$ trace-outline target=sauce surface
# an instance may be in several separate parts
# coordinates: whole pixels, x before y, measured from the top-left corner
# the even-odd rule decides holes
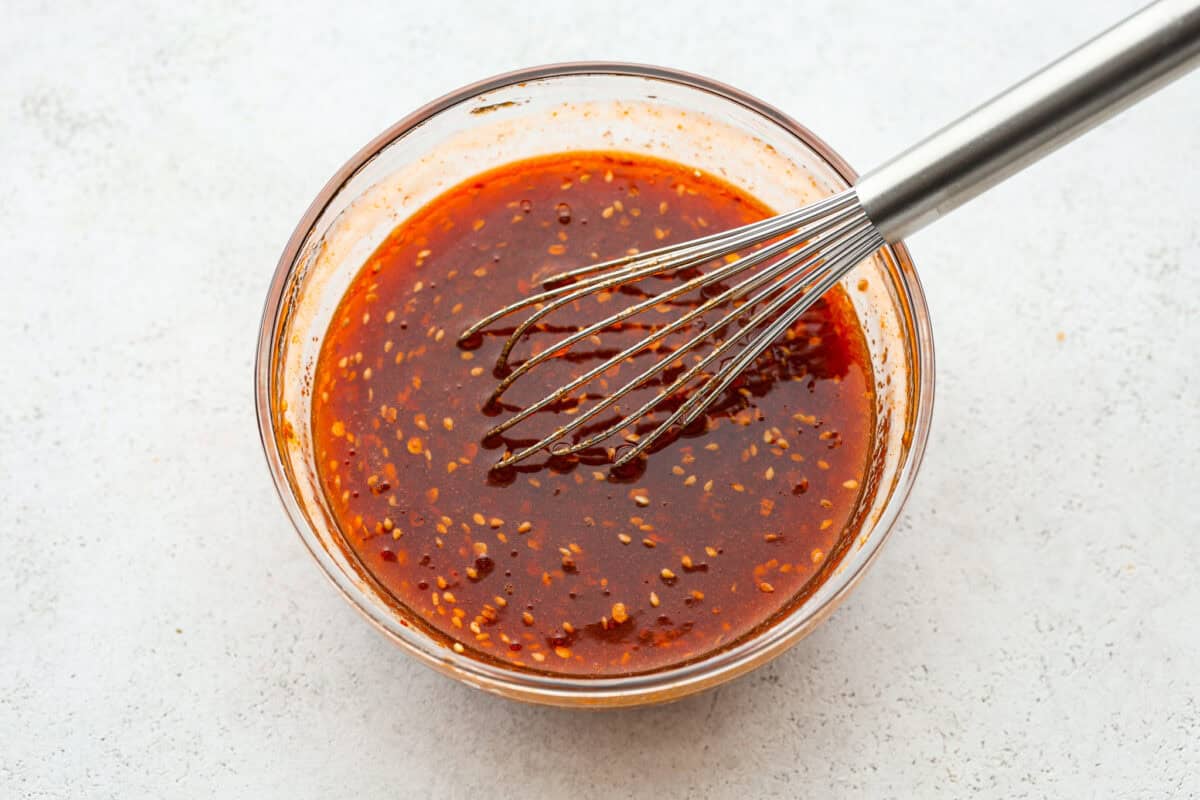
[[[709,411],[699,431],[671,437],[626,477],[610,475],[603,448],[571,458],[536,457],[500,474],[489,470],[504,451],[532,443],[579,412],[570,401],[539,413],[493,442],[482,438],[500,418],[483,409],[496,380],[492,368],[503,341],[523,315],[500,321],[473,351],[456,346],[457,334],[478,318],[537,289],[542,278],[565,269],[692,238],[769,216],[772,210],[713,176],[670,162],[619,153],[558,154],[508,165],[448,190],[395,230],[364,265],[335,311],[317,363],[312,423],[320,480],[346,542],[378,582],[429,632],[474,657],[543,672],[603,677],[674,667],[735,643],[783,614],[830,573],[857,502],[871,444],[873,399],[867,350],[849,300],[839,287],[816,304]],[[530,371],[502,397],[508,415],[647,333],[644,325],[631,325]],[[516,362],[583,325],[634,299],[640,290],[582,300],[551,317],[513,352]],[[644,353],[631,368],[640,371],[663,354]],[[668,286],[666,278],[645,282],[648,291]],[[654,418],[629,433],[649,431]]]

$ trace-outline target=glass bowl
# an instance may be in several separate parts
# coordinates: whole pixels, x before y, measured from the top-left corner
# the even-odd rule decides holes
[[[571,150],[618,150],[667,158],[717,174],[779,210],[789,210],[851,185],[856,174],[827,144],[781,112],[737,90],[711,80],[663,68],[615,63],[576,63],[533,68],[489,79],[446,95],[395,124],[354,155],[323,188],[301,220],[284,251],[269,290],[259,336],[256,366],[256,398],[262,444],[282,502],[309,551],[345,597],[386,636],[420,661],[467,684],[511,698],[554,705],[599,707],[639,705],[676,699],[724,682],[770,660],[814,629],[850,591],[879,552],[910,489],[925,446],[933,398],[933,350],[927,308],[911,259],[902,244],[885,248],[844,278],[867,339],[877,390],[874,439],[861,501],[824,582],[795,596],[783,612],[751,636],[685,665],[623,677],[581,678],[522,671],[459,654],[421,630],[408,611],[374,580],[342,539],[318,482],[311,439],[310,393],[315,365],[327,325],[346,287],[367,258],[396,225],[445,190],[489,168],[533,156]]]

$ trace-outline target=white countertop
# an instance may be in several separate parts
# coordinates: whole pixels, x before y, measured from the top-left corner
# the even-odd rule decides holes
[[[1175,797],[1200,794],[1200,385],[1200,74],[1176,85],[910,241],[928,293],[938,346],[937,408],[925,464],[897,531],[861,587],[816,633],[774,663],[721,689],[662,708],[591,714],[522,706],[467,689],[409,660],[362,621],[323,578],[283,516],[260,450],[252,401],[252,361],[262,301],[279,252],[311,197],[350,153],[407,111],[465,82],[522,65],[593,57],[661,63],[717,77],[790,111],[864,169],[1123,15],[1134,2],[733,3],[697,10],[694,2],[355,4],[90,4],[17,2],[0,27],[0,271],[0,796],[41,798],[560,797],[1036,796]]]

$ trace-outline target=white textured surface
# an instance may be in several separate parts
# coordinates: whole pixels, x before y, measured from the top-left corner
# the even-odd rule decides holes
[[[660,62],[720,78],[793,112],[863,169],[1123,14],[1133,2],[917,2],[705,3],[244,4],[16,3],[0,25],[0,510],[0,797],[709,797],[1056,796],[1159,797],[1200,795],[1200,419],[1195,372],[1200,363],[1200,75],[1178,84],[912,241],[930,299],[939,352],[937,412],[925,466],[898,531],[866,582],[817,633],[771,665],[722,689],[668,707],[593,715],[527,707],[480,695],[410,662],[359,619],[326,582],[296,539],[273,494],[256,435],[250,369],[262,299],[278,253],[311,196],[351,152],[408,110],[471,79],[532,63],[594,57]]]

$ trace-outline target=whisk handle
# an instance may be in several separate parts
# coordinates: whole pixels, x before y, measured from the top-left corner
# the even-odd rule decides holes
[[[922,228],[1200,64],[1200,0],[1158,0],[860,178],[855,189],[868,216],[887,240],[893,242]]]

